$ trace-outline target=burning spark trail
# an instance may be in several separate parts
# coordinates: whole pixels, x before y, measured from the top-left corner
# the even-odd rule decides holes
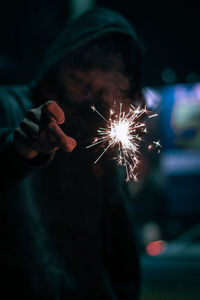
[[[154,117],[158,116],[157,112],[156,114],[151,115],[150,114],[149,119]]]
[[[126,181],[133,180],[137,181],[137,172],[140,161],[139,158],[139,142],[142,140],[141,135],[147,132],[146,123],[140,120],[143,116],[148,114],[148,110],[144,106],[143,108],[139,106],[137,107],[130,105],[128,113],[122,110],[122,103],[120,103],[120,110],[117,114],[116,111],[115,104],[110,111],[109,119],[108,120],[93,106],[90,108],[95,112],[106,122],[105,128],[99,128],[97,131],[97,137],[95,137],[91,145],[86,147],[89,148],[99,144],[104,147],[104,150],[94,163],[97,163],[99,159],[103,156],[108,149],[111,148],[117,147],[117,155],[118,156],[114,157],[117,161],[119,165],[125,166],[127,176]],[[161,147],[160,141],[156,142],[153,142],[157,147]],[[157,113],[148,117],[151,118],[157,116]]]

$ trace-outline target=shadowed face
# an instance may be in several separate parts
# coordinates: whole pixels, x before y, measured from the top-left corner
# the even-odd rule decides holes
[[[88,133],[92,131],[92,128],[96,128],[101,125],[102,120],[100,120],[96,114],[92,113],[91,108],[93,105],[107,118],[110,110],[115,102],[116,104],[123,103],[124,107],[125,108],[132,103],[130,97],[128,96],[130,88],[130,83],[128,78],[120,72],[116,70],[105,71],[100,69],[84,70],[76,69],[64,71],[61,68],[60,79],[66,99],[63,100],[63,105],[68,113],[71,117],[71,125],[73,122],[73,129],[79,124],[79,129],[87,128]]]
[[[128,92],[130,87],[128,78],[118,71],[115,70],[111,71],[105,71],[98,69],[95,69],[87,71],[76,70],[68,71],[62,75],[62,84],[67,94],[71,101],[77,104],[89,102],[92,104],[97,103],[100,96],[102,101],[109,106],[108,107],[112,105],[114,101],[116,101],[121,98],[122,99],[126,96]]]
[[[60,80],[64,94],[66,97],[64,100],[64,106],[71,107],[75,109],[77,114],[86,113],[87,115],[87,110],[93,105],[103,113],[107,114],[112,107],[114,103],[123,103],[125,110],[133,101],[130,97],[130,82],[127,76],[126,76],[121,72],[117,70],[102,70],[97,68],[89,70],[74,69],[70,70],[66,70],[61,69],[60,76]]]

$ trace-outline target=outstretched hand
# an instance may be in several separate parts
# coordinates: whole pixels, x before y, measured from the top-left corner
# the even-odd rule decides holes
[[[61,108],[56,101],[48,101],[41,106],[37,108],[32,109],[28,111],[25,119],[20,123],[19,127],[15,130],[14,135],[14,144],[17,152],[22,156],[27,159],[33,159],[41,153],[49,154],[58,150],[58,149],[62,149],[66,152],[71,152],[76,146],[76,141],[71,137],[67,136],[59,126],[65,122],[65,116],[64,112]]]

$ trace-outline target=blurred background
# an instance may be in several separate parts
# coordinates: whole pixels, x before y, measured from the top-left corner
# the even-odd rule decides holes
[[[141,239],[142,291],[141,299],[168,300],[191,299],[200,299],[200,151],[200,70],[199,11],[195,5],[162,2],[158,4],[139,1],[68,0],[53,0],[15,1],[8,0],[1,3],[0,16],[0,34],[1,38],[0,55],[0,84],[22,84],[29,83],[36,75],[46,50],[66,25],[68,21],[79,15],[89,8],[96,5],[100,5],[114,9],[123,14],[134,26],[145,46],[145,51],[143,67],[143,85],[148,107],[159,114],[158,118],[154,119],[150,128],[149,141],[160,141],[162,147],[159,154],[156,145],[152,142],[152,151],[146,151],[139,182],[128,183],[135,207],[138,226],[138,235]]]

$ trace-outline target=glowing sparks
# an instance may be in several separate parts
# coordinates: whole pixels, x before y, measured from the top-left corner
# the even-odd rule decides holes
[[[151,116],[150,114],[149,119],[155,117],[159,116],[158,115],[157,113],[152,115]]]
[[[99,128],[97,131],[97,137],[95,137],[91,145],[86,147],[89,148],[99,144],[105,149],[103,151],[94,163],[97,163],[109,148],[115,148],[117,151],[117,155],[114,157],[117,161],[119,165],[125,166],[127,178],[125,179],[128,181],[132,179],[137,182],[137,176],[139,164],[140,163],[139,156],[140,155],[139,148],[139,142],[142,140],[141,135],[145,134],[147,131],[145,122],[141,121],[142,118],[149,113],[146,107],[135,107],[131,104],[127,113],[122,110],[122,104],[120,102],[119,113],[116,112],[117,108],[115,103],[112,109],[110,109],[110,113],[108,121],[93,105],[91,109],[99,115],[106,123],[105,128]],[[158,147],[161,147],[160,140],[156,142],[152,142]],[[151,118],[157,116],[157,113],[148,117]],[[150,150],[154,147],[152,145],[147,148]]]
[[[147,150],[152,150],[153,148],[152,144],[149,144],[147,148],[149,149]]]
[[[161,148],[162,147],[160,143],[160,140],[156,141],[153,141],[153,142],[156,146],[156,148],[159,147]]]

